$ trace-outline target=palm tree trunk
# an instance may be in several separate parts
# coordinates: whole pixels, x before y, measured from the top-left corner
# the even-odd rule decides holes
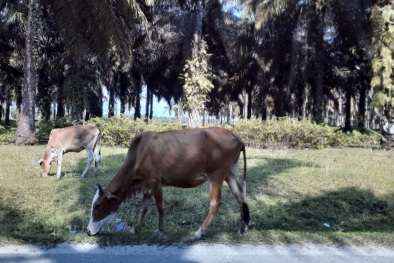
[[[322,61],[323,56],[322,51],[323,53],[324,33],[324,12],[320,10],[317,10],[318,26],[317,30],[318,34],[316,46],[316,57],[317,55],[316,66],[317,66],[316,71],[317,75],[316,76],[315,88],[314,101],[313,113],[316,123],[323,123],[324,121],[323,114],[324,110],[323,101],[323,76],[322,67],[323,59]]]
[[[37,62],[36,51],[37,48],[36,37],[39,33],[38,28],[40,21],[40,10],[41,4],[40,0],[29,0],[29,9],[26,34],[24,66],[24,77],[22,91],[22,100],[21,111],[16,132],[13,140],[17,145],[26,144],[33,144],[37,142],[35,131],[35,106],[37,82],[37,71],[36,66]]]
[[[120,105],[120,112],[121,114],[125,114],[126,106],[126,97],[128,86],[127,78],[127,74],[125,72],[121,72],[123,73],[120,73],[119,82],[119,89],[120,97],[119,95]]]
[[[57,95],[57,112],[56,116],[57,118],[61,118],[65,116],[64,99],[64,82],[65,78],[62,73],[59,72],[59,77]]]
[[[345,122],[344,131],[350,131],[352,130],[351,123],[351,103],[352,95],[350,91],[347,91],[346,93],[346,97],[345,114]]]
[[[202,38],[202,23],[203,11],[202,0],[195,0],[195,25],[193,37],[192,59],[197,57],[198,56],[199,46],[200,43]],[[202,127],[201,113],[199,109],[197,108],[193,108],[195,109],[190,109],[189,114],[189,126],[194,127]]]
[[[362,131],[365,130],[366,126],[366,87],[363,85],[360,90],[359,104],[358,121],[358,129]]]
[[[149,111],[150,101],[151,95],[150,97],[151,90],[149,86],[146,86],[147,93],[146,98],[145,113],[145,122],[148,122],[149,116]]]
[[[37,94],[36,103],[38,107],[38,109],[41,114],[40,122],[44,123],[49,121],[51,117],[51,105],[52,101],[51,86],[52,83],[48,83],[47,78],[46,80],[47,75],[46,71],[49,67],[48,55],[48,51],[46,49],[46,53],[41,60],[41,67],[38,73],[38,77]]]
[[[247,91],[247,114],[246,118],[250,120],[252,116],[252,89],[251,89]]]
[[[109,95],[108,110],[108,117],[111,117],[115,115],[115,97],[113,88],[109,88],[108,93],[109,91]]]
[[[153,117],[153,102],[154,104],[153,99],[153,91],[151,91],[150,94],[150,106],[149,119],[152,119]]]
[[[11,92],[9,86],[6,90],[6,100],[5,116],[4,125],[6,126],[10,126],[10,109],[12,101],[11,98]]]
[[[136,89],[135,106],[135,112],[134,119],[135,121],[138,117],[140,120],[141,116],[141,100],[140,96],[141,94],[141,83],[142,82],[138,81]]]

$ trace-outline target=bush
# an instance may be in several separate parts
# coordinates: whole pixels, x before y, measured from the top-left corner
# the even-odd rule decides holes
[[[179,124],[169,124],[161,122],[151,122],[147,123],[141,120],[142,119],[133,120],[122,115],[118,116],[111,117],[107,119],[97,118],[90,119],[86,124],[89,125],[93,125],[101,129],[103,134],[103,145],[110,146],[128,147],[132,138],[137,134],[146,131],[161,131],[181,129],[185,127]]]
[[[287,118],[280,118],[279,120],[273,121],[270,120],[261,122],[255,119],[251,120],[242,120],[236,123],[231,129],[232,131],[243,139],[248,146],[259,148],[314,148],[319,149],[327,147],[362,146],[371,146],[376,145],[380,138],[380,134],[368,129],[368,133],[362,134],[356,131],[346,134],[341,131],[341,128],[324,125],[320,125],[304,120],[299,121]]]
[[[357,131],[343,133],[341,128],[324,125],[320,125],[304,120],[299,121],[282,117],[277,121],[260,121],[256,119],[246,120],[241,120],[233,125],[223,124],[211,124],[208,126],[221,126],[232,131],[244,141],[247,146],[258,148],[309,148],[320,149],[328,147],[370,147],[379,145],[381,135],[373,130],[367,129],[361,133]],[[168,123],[160,121],[152,121],[147,123],[139,119],[133,120],[122,115],[108,118],[92,118],[84,124],[88,125],[92,125],[101,129],[103,134],[103,145],[115,147],[128,147],[131,140],[136,134],[146,131],[153,131],[157,132],[162,131],[182,129],[187,127],[179,123]],[[37,139],[47,139],[52,128],[60,128],[75,125],[75,122],[68,118],[62,118],[55,121],[50,121],[46,123],[36,122]],[[10,141],[14,136],[16,127],[7,128],[0,126],[0,144],[10,143]]]
[[[11,143],[12,140],[14,136],[16,131],[16,127],[5,127],[0,125],[0,145],[8,144]]]
[[[39,141],[44,140],[48,140],[48,137],[52,129],[57,128],[62,128],[75,125],[77,123],[69,117],[64,117],[46,122],[37,121],[35,125],[36,125],[36,129],[37,131],[36,136]]]

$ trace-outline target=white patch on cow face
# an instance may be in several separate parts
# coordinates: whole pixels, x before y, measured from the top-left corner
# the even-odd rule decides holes
[[[114,219],[116,215],[116,213],[112,213],[110,214],[106,217],[99,221],[94,222],[93,219],[93,214],[94,204],[98,198],[99,196],[99,190],[97,190],[92,202],[91,209],[91,213],[88,228],[87,226],[87,231],[89,235],[95,235],[102,231],[111,224],[111,223]]]
[[[43,171],[42,177],[43,176],[47,176],[50,170],[51,166],[51,162],[49,160],[45,159],[41,159],[40,161],[40,165]]]

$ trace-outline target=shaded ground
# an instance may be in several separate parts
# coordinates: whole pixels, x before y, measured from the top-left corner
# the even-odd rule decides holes
[[[257,246],[247,245],[231,246],[215,244],[207,245],[196,244],[191,246],[180,244],[176,246],[150,246],[146,245],[126,246],[100,247],[97,245],[87,245],[85,244],[73,245],[62,243],[53,248],[38,247],[32,245],[0,247],[0,262],[7,263],[28,263],[32,262],[36,263],[91,262],[97,263],[112,262],[132,262],[152,263],[157,262],[192,263],[203,262],[207,263],[228,262],[234,263],[241,262],[247,262],[252,263],[256,262],[275,263],[300,262],[307,263],[317,262],[321,263],[330,262],[350,262],[365,263],[369,262],[380,263],[393,262],[394,258],[394,249],[382,247],[368,246],[351,246],[333,247],[321,245],[308,244],[301,246],[294,245],[286,246]]]

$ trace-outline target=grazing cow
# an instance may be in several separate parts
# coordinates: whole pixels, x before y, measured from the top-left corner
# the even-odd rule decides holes
[[[64,128],[53,129],[50,134],[48,143],[45,149],[44,157],[38,161],[43,171],[42,176],[47,176],[50,170],[52,161],[54,157],[57,157],[57,162],[58,164],[56,176],[60,179],[63,154],[70,152],[79,152],[86,148],[88,155],[88,163],[81,176],[81,177],[85,177],[94,158],[95,161],[95,168],[93,174],[94,176],[97,172],[98,165],[100,161],[100,153],[98,148],[101,142],[101,131],[97,128],[93,126],[72,126]]]
[[[159,215],[158,229],[154,234],[159,235],[164,231],[163,198],[162,186],[189,188],[198,186],[209,180],[210,185],[210,209],[208,215],[198,231],[193,235],[196,240],[203,235],[222,202],[222,196],[221,192],[223,181],[226,181],[241,207],[241,226],[239,232],[242,236],[249,224],[249,210],[245,198],[246,193],[245,189],[246,165],[245,147],[242,141],[231,132],[225,129],[217,128],[191,129],[162,132],[147,132],[137,135],[132,141],[124,162],[115,176],[104,190],[100,185],[94,186],[96,193],[93,199],[89,224],[86,231],[88,235],[95,235],[102,231],[112,222],[121,203],[140,193],[144,194],[139,216],[137,222],[130,232],[134,233],[140,229],[144,216],[149,207],[153,195]],[[238,182],[238,167],[239,155],[243,150],[244,166],[244,187]]]

